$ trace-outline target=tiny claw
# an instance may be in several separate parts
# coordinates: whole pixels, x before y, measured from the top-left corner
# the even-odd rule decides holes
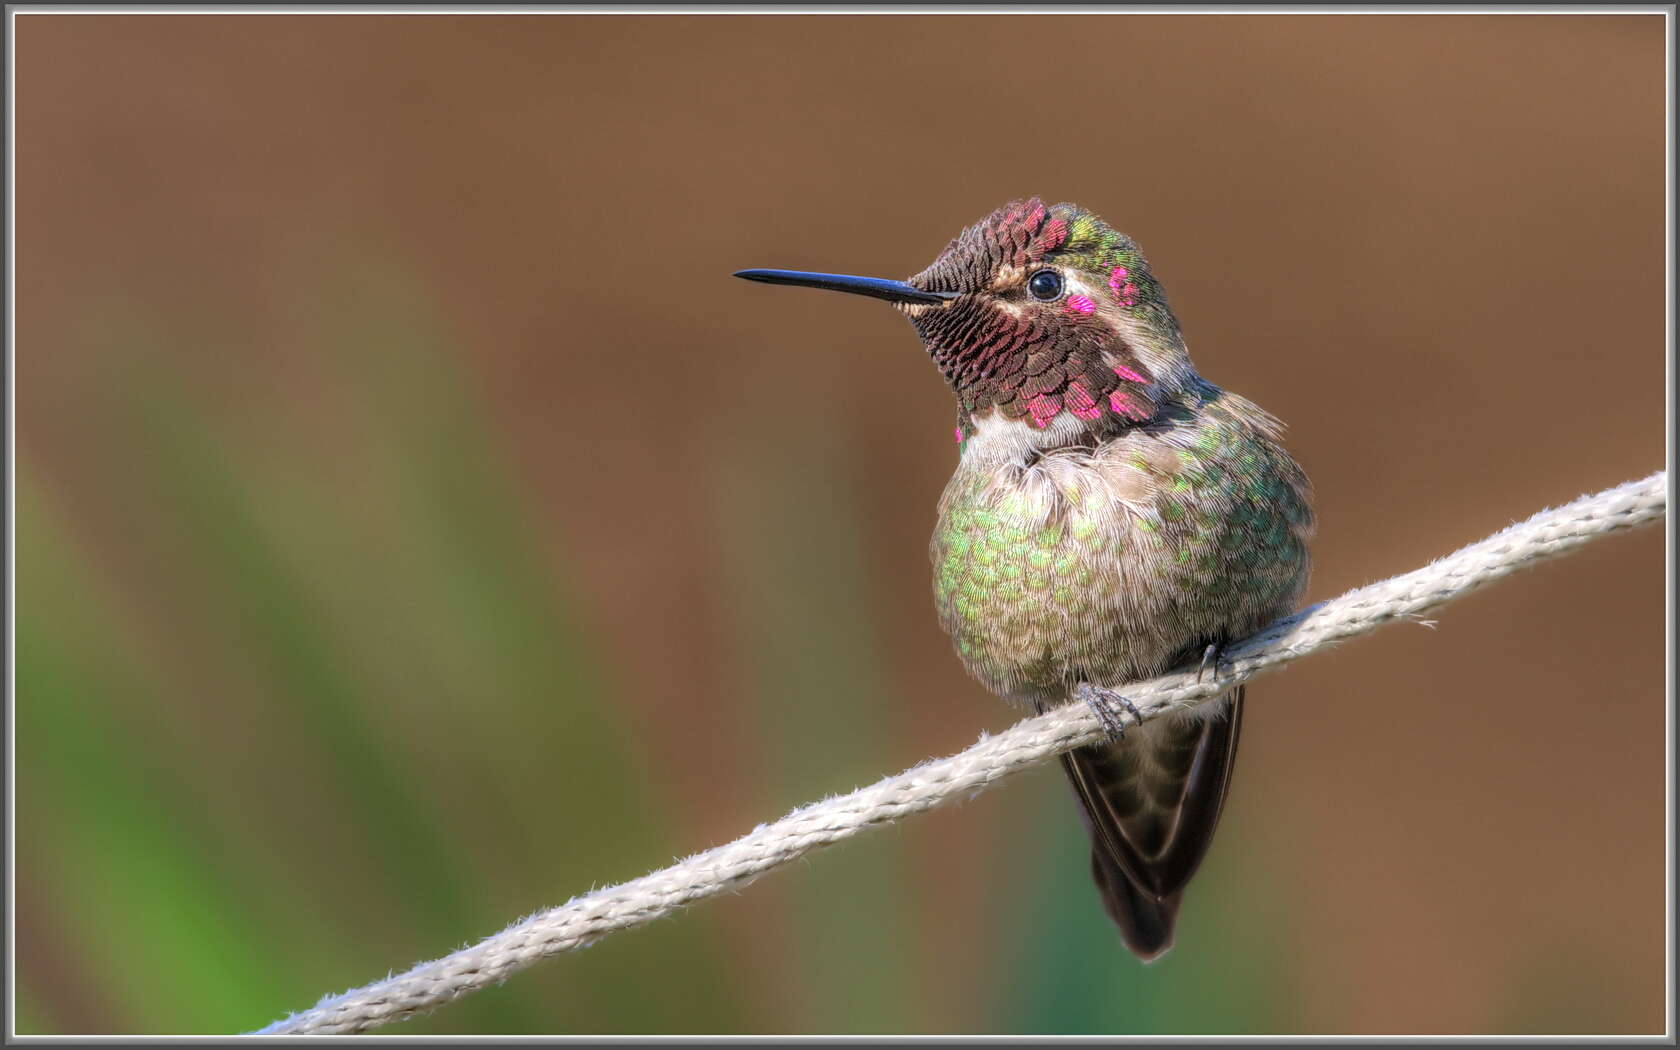
[[[1075,687],[1074,697],[1087,705],[1099,720],[1109,741],[1118,742],[1124,738],[1127,723],[1116,707],[1122,707],[1132,716],[1133,724],[1141,724],[1143,719],[1140,712],[1131,701],[1122,694],[1096,686],[1088,682],[1081,682]]]
[[[1215,679],[1220,675],[1221,662],[1224,656],[1225,646],[1224,642],[1215,642],[1209,644],[1204,650],[1198,670],[1197,684],[1201,684],[1204,675],[1211,666]]]

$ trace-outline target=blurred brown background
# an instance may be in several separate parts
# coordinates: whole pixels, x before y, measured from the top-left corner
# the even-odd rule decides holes
[[[1660,468],[1664,452],[1664,21],[1638,16],[50,16],[17,19],[18,1027],[23,1033],[246,1030],[581,893],[729,838],[800,803],[962,747],[1017,716],[965,677],[934,619],[925,546],[952,461],[949,396],[904,321],[879,304],[732,281],[745,265],[909,275],[966,224],[1018,195],[1082,202],[1138,238],[1165,283],[1202,373],[1279,414],[1319,493],[1314,600],[1411,568],[1541,508]],[[1443,611],[1436,629],[1398,626],[1267,678],[1253,689],[1241,768],[1218,842],[1189,896],[1176,952],[1147,970],[1126,955],[1097,907],[1075,811],[1053,766],[959,806],[868,835],[654,927],[620,936],[392,1032],[1660,1032],[1664,1024],[1663,536],[1649,528],[1514,578]]]

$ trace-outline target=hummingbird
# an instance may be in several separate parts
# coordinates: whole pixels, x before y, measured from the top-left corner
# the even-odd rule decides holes
[[[738,278],[871,296],[892,303],[911,323],[956,399],[957,466],[940,499],[930,550],[937,613],[968,673],[1004,699],[1038,711],[1067,702],[1087,703],[1105,726],[1104,739],[1060,756],[1091,842],[1091,872],[1103,905],[1130,951],[1148,963],[1171,948],[1182,894],[1207,852],[1231,783],[1243,714],[1243,685],[1194,707],[1143,722],[1122,687],[1184,664],[1217,662],[1221,649],[1293,609],[1307,584],[1313,517],[1309,480],[1281,443],[1282,423],[1255,404],[1202,378],[1191,361],[1177,319],[1137,243],[1079,205],[1030,198],[1005,205],[957,235],[927,268],[904,281],[803,271],[742,270]]]

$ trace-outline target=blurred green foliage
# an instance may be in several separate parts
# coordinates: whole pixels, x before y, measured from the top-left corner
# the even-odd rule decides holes
[[[108,387],[85,392],[102,409],[88,421],[115,461],[109,479],[130,518],[127,550],[110,550],[70,522],[27,459],[20,466],[18,692],[19,878],[43,940],[64,941],[114,1031],[186,1033],[248,1030],[330,992],[439,953],[509,922],[507,872],[528,883],[527,908],[549,903],[611,874],[625,876],[676,851],[648,796],[603,674],[531,534],[528,513],[487,444],[487,428],[419,294],[374,271],[351,284],[354,299],[323,306],[321,340],[299,354],[330,365],[360,424],[368,469],[340,470],[312,455],[273,455],[225,400],[144,347],[170,336],[167,327],[105,326]],[[530,985],[481,994],[413,1031],[677,1031],[731,1028],[739,1011],[694,924],[670,924],[660,932],[662,965],[684,975],[682,996],[643,997],[641,961],[606,951],[568,975],[569,1000],[561,1010]],[[26,975],[20,1009],[45,1031],[88,1031],[87,1021],[37,999]],[[336,421],[295,418],[306,429]]]

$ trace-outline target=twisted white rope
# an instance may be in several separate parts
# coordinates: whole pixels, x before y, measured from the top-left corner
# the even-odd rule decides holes
[[[1101,724],[1084,704],[1072,704],[1026,720],[955,755],[922,764],[865,788],[803,807],[736,840],[627,883],[598,890],[532,916],[474,945],[396,976],[335,996],[254,1034],[336,1034],[360,1032],[421,1013],[507,977],[553,954],[584,947],[608,933],[648,923],[682,906],[737,887],[816,848],[850,837],[863,829],[975,794],[1005,776],[1102,737]],[[1226,650],[1218,671],[1199,683],[1196,668],[1125,687],[1142,720],[1207,699],[1260,672],[1397,619],[1416,617],[1486,583],[1575,548],[1599,536],[1656,520],[1666,512],[1667,474],[1662,471],[1539,514],[1412,572],[1363,587],[1279,621]]]

